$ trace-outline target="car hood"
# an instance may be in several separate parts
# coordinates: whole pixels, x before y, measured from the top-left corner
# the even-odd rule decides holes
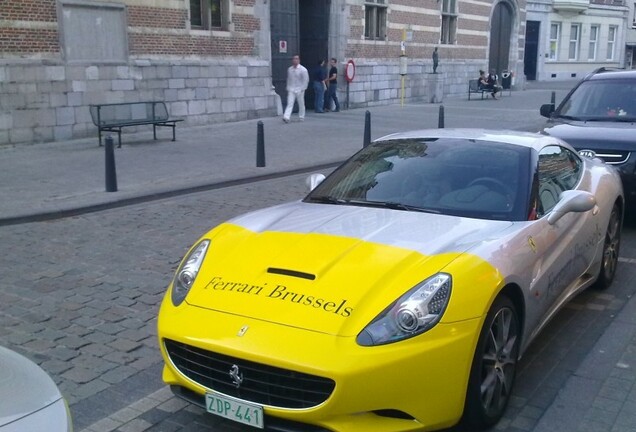
[[[37,365],[23,356],[0,346],[0,427],[16,421],[56,402],[62,397],[52,379]]]
[[[211,244],[196,281],[186,300],[191,305],[330,334],[353,335],[388,306],[415,285],[445,268],[448,264],[478,244],[498,236],[512,224],[507,222],[471,219],[442,215],[325,204],[292,203],[243,216],[218,227],[207,235]]]
[[[628,150],[634,150],[634,145],[633,135],[636,127],[633,123],[615,122],[589,122],[579,121],[563,122],[556,120],[551,124],[543,129],[543,133],[562,139],[578,150],[585,149]]]

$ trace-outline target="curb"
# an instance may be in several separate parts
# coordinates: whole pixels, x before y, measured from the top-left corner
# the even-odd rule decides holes
[[[141,195],[105,203],[94,204],[65,209],[0,218],[0,227],[60,219],[143,203],[184,195],[213,190],[274,179],[311,172],[312,171],[336,167],[345,161],[339,160],[316,165],[266,174],[234,179],[164,191],[145,195]]]

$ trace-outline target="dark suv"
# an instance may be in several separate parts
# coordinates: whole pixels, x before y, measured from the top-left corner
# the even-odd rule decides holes
[[[563,139],[575,148],[584,156],[601,158],[618,169],[622,179],[626,200],[636,208],[636,71],[615,71],[600,69],[587,76],[574,87],[556,109],[552,104],[542,105],[540,111],[541,115],[550,119],[542,132]]]

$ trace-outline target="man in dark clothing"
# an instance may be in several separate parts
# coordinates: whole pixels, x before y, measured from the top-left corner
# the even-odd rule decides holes
[[[337,75],[338,73],[336,65],[337,65],[337,58],[331,58],[331,68],[330,68],[327,80],[327,94],[325,102],[325,109],[329,110],[331,106],[331,101],[334,100],[335,108],[334,112],[339,112],[340,108],[339,101],[337,95]]]
[[[324,113],[323,105],[324,105],[325,82],[326,80],[325,67],[324,69],[325,61],[321,59],[316,66],[312,71],[312,75],[311,77],[313,85],[315,96],[315,113]]]

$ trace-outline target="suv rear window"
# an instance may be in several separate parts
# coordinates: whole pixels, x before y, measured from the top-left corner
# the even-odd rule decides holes
[[[636,121],[636,80],[618,79],[607,80],[597,79],[582,82],[562,105],[557,114],[562,117],[570,118],[576,120],[595,121]]]

